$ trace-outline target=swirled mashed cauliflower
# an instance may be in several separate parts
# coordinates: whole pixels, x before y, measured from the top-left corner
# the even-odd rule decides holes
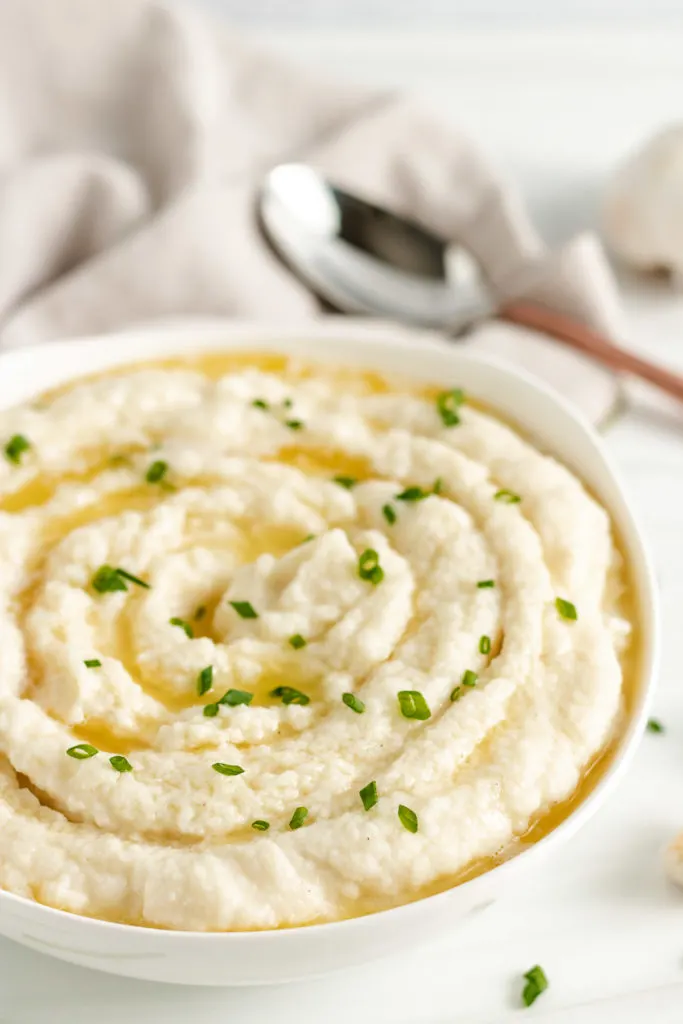
[[[254,365],[225,358],[222,369],[162,364],[78,383],[56,396],[0,415],[0,887],[55,907],[119,921],[190,930],[266,929],[340,918],[409,901],[499,854],[572,792],[619,727],[623,690],[621,655],[630,626],[620,611],[621,570],[607,515],[572,474],[456,390],[421,394],[277,357]]]

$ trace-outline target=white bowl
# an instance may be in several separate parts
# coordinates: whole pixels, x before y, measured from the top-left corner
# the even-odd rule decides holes
[[[13,405],[74,377],[136,360],[222,349],[281,351],[402,374],[419,381],[455,382],[521,426],[540,446],[573,468],[611,512],[629,560],[642,639],[640,680],[633,714],[608,770],[587,798],[550,834],[512,859],[459,886],[405,906],[346,921],[278,931],[245,933],[189,933],[120,925],[73,915],[0,891],[0,933],[37,950],[71,962],[121,975],[166,982],[212,985],[240,985],[282,982],[321,974],[384,955],[453,927],[495,899],[519,875],[567,840],[595,813],[615,786],[633,754],[645,726],[656,667],[658,642],[655,586],[648,557],[622,488],[596,434],[556,395],[534,380],[505,366],[462,351],[435,338],[383,325],[334,320],[296,328],[225,324],[131,330],[123,334],[50,344],[0,355],[0,407]]]

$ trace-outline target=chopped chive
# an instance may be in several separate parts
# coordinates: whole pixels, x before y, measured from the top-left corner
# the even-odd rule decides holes
[[[477,582],[477,589],[487,589],[495,587],[495,581],[491,579],[487,580],[482,580]]]
[[[253,407],[258,408],[262,410],[269,410],[269,405],[265,400],[260,398],[256,398],[251,403]]]
[[[97,668],[101,667],[102,663],[99,659],[87,659],[82,663],[89,669],[93,668]]]
[[[650,718],[647,723],[647,730],[652,733],[661,733],[665,732],[665,728],[663,724],[659,720],[654,718]]]
[[[259,831],[267,831],[270,827],[270,823],[264,820],[254,820],[251,825],[252,829]]]
[[[212,718],[217,716],[219,711],[219,707],[217,703],[209,703],[204,706],[203,712],[203,716]]]
[[[187,621],[177,617],[171,617],[168,623],[173,626],[178,627],[183,630],[188,638],[192,639],[194,636],[193,628]]]
[[[450,695],[450,701],[454,702],[458,701],[463,695],[462,685],[457,685],[452,691]]]
[[[370,581],[373,585],[377,585],[384,579],[384,572],[379,563],[379,555],[374,549],[367,549],[359,556],[359,575],[361,579]]]
[[[288,642],[293,649],[298,650],[306,646],[307,642],[304,637],[299,634],[295,634],[290,637]]]
[[[253,699],[253,693],[236,689],[230,689],[217,701],[218,705],[226,705],[232,707],[242,705],[249,705]]]
[[[125,582],[121,577],[118,570],[108,565],[102,565],[95,573],[92,578],[91,582],[93,589],[99,593],[104,593],[118,591],[127,591],[127,586]]]
[[[299,806],[294,812],[289,823],[290,830],[295,830],[301,827],[304,823],[309,813],[307,807]]]
[[[122,755],[114,755],[109,758],[109,761],[113,769],[119,773],[132,772],[133,768],[127,758]]]
[[[198,621],[202,620],[205,616],[207,611],[206,606],[202,605],[197,607],[194,613],[194,621]]]
[[[365,704],[354,693],[348,692],[342,693],[342,700],[344,704],[356,713],[361,714],[365,712],[366,708]]]
[[[432,494],[439,495],[442,493],[443,485],[443,481],[441,477],[440,477],[435,480],[432,490]]]
[[[491,641],[490,637],[486,635],[482,635],[479,642],[479,650],[481,654],[486,655],[490,654],[491,648]]]
[[[385,518],[389,525],[392,525],[396,522],[397,516],[396,512],[393,507],[389,504],[385,504],[382,508],[382,512]]]
[[[478,677],[476,673],[469,669],[464,672],[461,682],[463,686],[472,687],[476,685]]]
[[[209,665],[200,671],[197,680],[197,691],[199,696],[202,696],[211,690],[213,683],[213,665]]]
[[[136,585],[146,589],[150,589],[150,584],[149,584],[138,577],[133,575],[121,567],[117,567],[115,571],[122,578],[135,584]]]
[[[356,485],[358,481],[354,478],[349,476],[338,475],[333,477],[333,481],[346,489],[350,490]]]
[[[304,693],[290,686],[283,685],[277,687],[270,692],[270,697],[280,698],[285,705],[295,704],[304,706],[310,703],[310,697]]]
[[[404,805],[400,804],[398,808],[398,815],[399,819],[406,830],[414,834],[418,832],[418,819],[416,813],[411,809]]]
[[[548,987],[548,981],[544,971],[539,965],[536,965],[523,975],[526,982],[522,995],[522,1001],[526,1007],[531,1006],[535,1001]]]
[[[18,434],[12,436],[5,446],[4,451],[7,459],[17,465],[21,463],[22,455],[31,448],[31,444],[25,436]]]
[[[86,743],[79,743],[65,750],[67,755],[75,759],[82,760],[91,758],[95,756],[99,753],[98,749],[90,744]]]
[[[149,483],[158,483],[164,478],[168,470],[168,463],[162,460],[157,460],[150,465],[147,471],[145,479]]]
[[[290,397],[286,397],[288,398],[283,399],[282,403],[283,407],[288,409],[293,407],[293,401]]]
[[[425,491],[420,486],[412,486],[405,489],[394,497],[398,500],[408,502],[416,502],[429,497],[429,492]]]
[[[244,769],[240,766],[236,765],[232,765],[220,762],[212,763],[212,767],[216,772],[225,776],[236,776],[244,773]]]
[[[376,781],[372,781],[362,788],[359,792],[360,797],[365,810],[368,811],[378,803],[378,794]]]
[[[316,534],[309,534],[298,543],[301,545],[307,543],[315,539]]]
[[[229,601],[230,604],[241,618],[246,619],[254,619],[258,618],[258,614],[249,601]]]
[[[576,608],[574,604],[562,598],[556,598],[555,603],[556,608],[561,617],[566,620],[576,621],[578,617]]]
[[[303,429],[304,425],[302,421],[294,419],[285,421],[285,424],[289,429],[297,431]]]
[[[460,389],[452,389],[442,392],[437,396],[436,403],[438,412],[444,425],[448,427],[454,426],[460,424],[460,418],[458,410],[465,400],[464,392]]]
[[[512,491],[505,489],[499,489],[494,495],[494,500],[502,502],[502,503],[511,504],[519,503],[521,501],[521,497]]]
[[[425,699],[421,692],[413,690],[398,691],[397,696],[401,714],[408,719],[426,720],[431,717],[431,712]]]

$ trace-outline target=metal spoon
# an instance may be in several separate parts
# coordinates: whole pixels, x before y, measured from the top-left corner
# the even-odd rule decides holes
[[[455,333],[494,308],[473,259],[464,251],[429,233],[419,225],[369,203],[329,183],[312,167],[300,164],[282,164],[270,171],[264,182],[260,200],[261,223],[270,242],[292,270],[308,284],[317,295],[344,312],[386,317],[420,326],[443,328]]]
[[[512,301],[497,309],[474,260],[465,250],[437,237],[416,224],[334,186],[310,165],[282,164],[271,170],[264,180],[259,207],[262,228],[273,247],[296,274],[319,296],[343,312],[379,316],[425,327],[444,329],[457,335],[485,316],[494,316],[547,334],[610,368],[645,379],[683,401],[683,377],[636,356],[580,322],[534,302]]]

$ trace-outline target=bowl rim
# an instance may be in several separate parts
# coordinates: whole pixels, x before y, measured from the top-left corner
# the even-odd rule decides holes
[[[552,830],[524,850],[472,878],[435,893],[400,905],[341,920],[251,931],[199,931],[161,928],[110,921],[56,908],[0,888],[0,905],[58,923],[67,923],[72,930],[93,931],[116,938],[134,935],[169,950],[178,943],[276,945],[290,943],[298,936],[337,935],[350,929],[368,929],[391,916],[396,926],[404,926],[431,906],[442,905],[464,887],[471,893],[484,889],[489,878],[503,879],[523,865],[529,866],[575,834],[599,810],[624,775],[641,740],[651,706],[660,654],[660,627],[657,586],[651,557],[641,529],[633,513],[620,475],[594,426],[560,394],[543,381],[497,357],[458,348],[436,332],[419,330],[385,321],[329,315],[321,320],[282,325],[261,321],[191,318],[138,324],[115,333],[68,338],[0,352],[0,367],[20,373],[44,353],[72,368],[47,385],[30,386],[18,402],[65,383],[113,369],[164,358],[234,350],[291,354],[339,366],[359,366],[357,347],[363,346],[359,362],[370,370],[401,376],[402,370],[382,368],[377,353],[414,357],[416,347],[429,349],[429,362],[441,356],[471,367],[482,366],[495,375],[512,378],[556,406],[600,458],[624,504],[620,514],[631,534],[625,543],[629,559],[638,561],[637,586],[641,648],[634,706],[610,763],[590,793]],[[327,348],[336,342],[354,347],[354,357]],[[417,374],[427,382],[437,377],[433,369]],[[320,352],[309,351],[318,342],[324,342]],[[0,398],[0,409],[11,407]]]

